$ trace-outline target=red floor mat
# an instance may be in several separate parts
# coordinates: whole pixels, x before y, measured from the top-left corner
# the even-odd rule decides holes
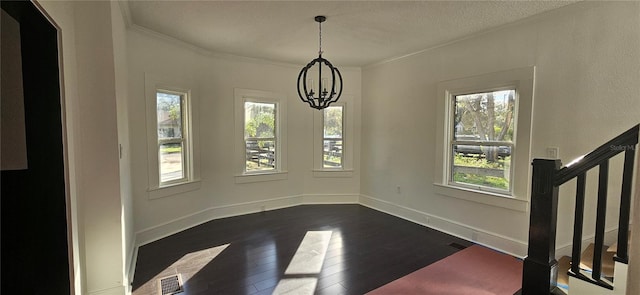
[[[411,294],[457,295],[512,295],[521,288],[522,268],[522,261],[511,256],[477,245],[474,245],[414,272],[368,293],[368,295]]]

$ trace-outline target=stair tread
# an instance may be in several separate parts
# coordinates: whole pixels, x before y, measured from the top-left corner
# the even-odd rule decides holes
[[[616,242],[607,248],[607,252],[613,252],[613,253],[617,252],[617,247],[618,243]],[[628,238],[628,243],[630,242],[631,238],[631,231],[629,231]]]
[[[562,256],[558,261],[558,272],[557,283],[558,287],[559,287],[563,289],[568,289],[568,279],[569,281],[568,271],[570,268],[571,261],[571,257],[567,256]]]
[[[613,258],[615,252],[608,252],[606,248],[603,248],[601,255],[602,255],[602,276],[607,277],[613,277],[615,264]],[[581,258],[580,268],[588,271],[592,271],[594,251],[595,246],[592,242],[582,253]]]

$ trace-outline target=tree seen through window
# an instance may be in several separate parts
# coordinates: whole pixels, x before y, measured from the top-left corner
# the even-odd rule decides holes
[[[515,94],[515,90],[500,90],[496,91],[458,95],[454,96],[453,107],[453,129],[451,143],[453,163],[451,174],[453,183],[487,187],[500,190],[510,190],[511,156],[514,148]]]

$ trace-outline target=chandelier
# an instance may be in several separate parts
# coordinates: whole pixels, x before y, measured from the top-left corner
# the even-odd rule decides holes
[[[298,76],[297,83],[298,93],[303,102],[307,103],[313,108],[320,110],[325,108],[337,101],[342,93],[342,77],[338,69],[333,66],[330,62],[322,57],[322,29],[321,24],[326,20],[326,16],[316,16],[315,21],[319,23],[319,56],[310,62],[303,68]],[[318,81],[313,81],[316,76]]]

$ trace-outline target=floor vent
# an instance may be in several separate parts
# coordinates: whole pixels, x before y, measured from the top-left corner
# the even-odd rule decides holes
[[[171,295],[181,293],[184,291],[182,286],[182,282],[181,277],[178,273],[177,275],[174,275],[167,277],[159,279],[159,294],[164,295]]]
[[[449,246],[456,248],[461,250],[466,248],[468,247],[454,242],[452,243],[450,243]]]

